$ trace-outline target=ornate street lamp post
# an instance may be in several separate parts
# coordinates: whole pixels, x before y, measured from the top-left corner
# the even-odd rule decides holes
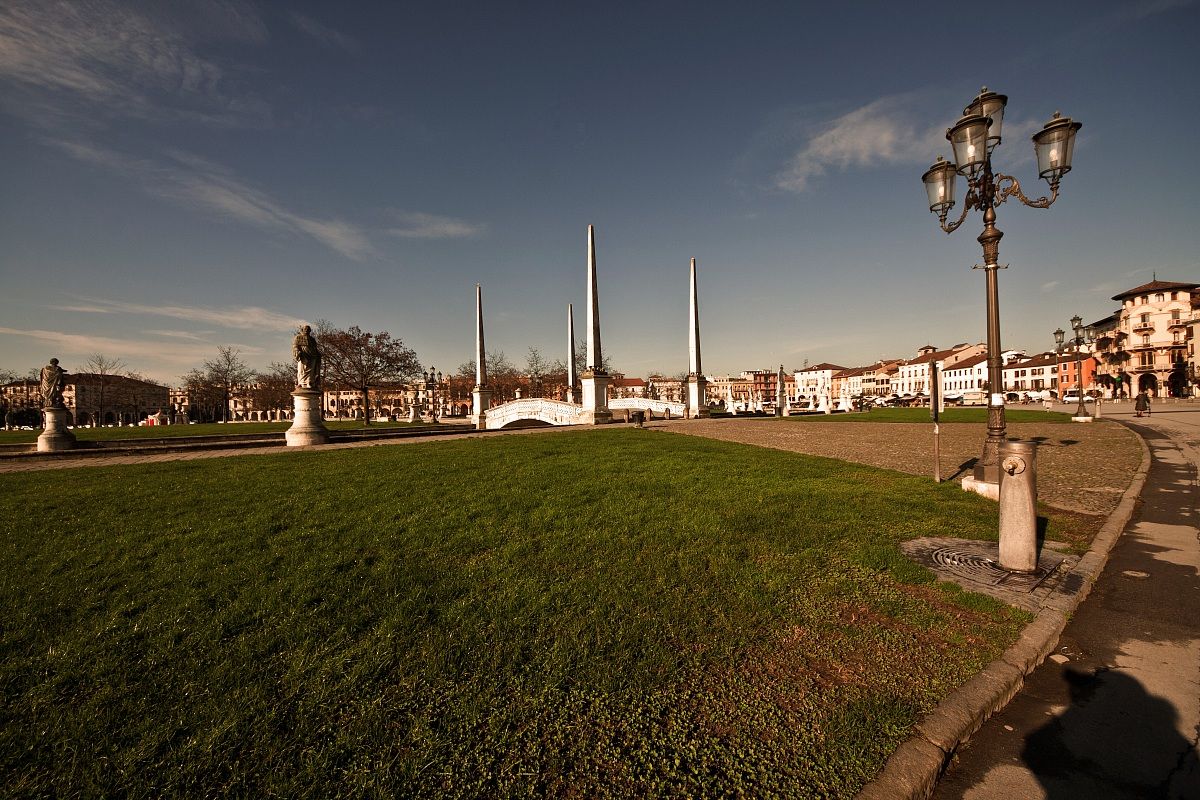
[[[1081,419],[1091,417],[1084,404],[1084,396],[1083,379],[1081,370],[1082,356],[1082,349],[1085,344],[1090,345],[1095,341],[1095,332],[1093,326],[1083,326],[1081,317],[1077,315],[1070,320],[1073,335],[1071,344],[1064,344],[1066,333],[1060,328],[1053,332],[1056,343],[1056,353],[1060,355],[1073,345],[1075,352],[1075,370],[1079,402],[1074,416]],[[1059,385],[1061,390],[1062,383],[1060,378]]]
[[[428,372],[423,374],[425,400],[427,404],[429,419],[430,422],[437,422],[438,418],[436,402],[436,397],[437,387],[443,377],[440,372],[436,372],[432,365]]]
[[[997,281],[997,270],[1008,266],[998,264],[998,246],[1003,233],[995,227],[996,208],[1012,197],[1033,208],[1048,208],[1058,197],[1060,181],[1071,168],[1075,136],[1082,124],[1056,114],[1044,127],[1032,137],[1038,164],[1039,177],[1047,181],[1051,191],[1049,196],[1031,200],[1023,193],[1016,177],[992,172],[991,153],[1001,142],[1001,129],[1007,97],[990,91],[985,86],[957,122],[946,132],[956,161],[949,162],[940,157],[922,177],[928,194],[930,210],[938,216],[940,227],[948,234],[956,230],[972,208],[983,212],[984,228],[978,239],[983,249],[984,263],[975,267],[984,269],[986,277],[988,376],[988,432],[982,455],[974,470],[975,481],[998,484],[998,446],[1005,439],[1004,392],[1002,372]],[[947,224],[948,214],[955,204],[955,182],[958,175],[966,179],[968,188],[960,218]]]

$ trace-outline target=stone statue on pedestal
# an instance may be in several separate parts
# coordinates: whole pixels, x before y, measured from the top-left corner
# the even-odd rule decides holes
[[[41,392],[43,409],[56,408],[64,408],[63,393],[65,370],[58,366],[59,362],[57,358],[51,358],[48,365],[42,368],[40,375]]]
[[[294,338],[292,352],[297,368],[297,387],[316,390],[320,388],[321,370],[321,353],[308,325],[303,325]]]
[[[288,446],[304,446],[322,444],[328,441],[328,433],[323,421],[322,394],[320,390],[321,366],[321,354],[309,325],[302,325],[293,341],[293,357],[296,361],[297,383],[293,396],[293,423],[284,435]],[[369,413],[369,409],[364,409],[365,413]]]
[[[59,365],[58,358],[51,358],[49,362],[40,372],[40,385],[44,421],[43,430],[37,440],[36,449],[39,453],[72,449],[75,445],[75,437],[68,428],[71,421],[71,413],[65,406],[63,395],[66,373]]]

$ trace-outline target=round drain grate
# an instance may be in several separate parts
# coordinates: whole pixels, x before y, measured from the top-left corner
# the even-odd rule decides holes
[[[1003,572],[993,560],[981,554],[966,552],[949,548],[940,548],[931,553],[932,560],[935,564],[948,568],[954,572],[961,574],[973,575],[980,578],[994,579],[998,573]]]

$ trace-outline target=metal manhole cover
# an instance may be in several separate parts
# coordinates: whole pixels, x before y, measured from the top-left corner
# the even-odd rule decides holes
[[[951,573],[967,579],[996,586],[1003,585],[1008,588],[1031,592],[1057,570],[1063,562],[1060,560],[1052,565],[1040,567],[1033,573],[1014,572],[1004,569],[993,559],[980,553],[945,547],[934,549],[930,556],[932,563]]]

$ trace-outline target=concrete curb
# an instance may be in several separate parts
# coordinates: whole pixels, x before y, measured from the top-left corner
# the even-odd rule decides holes
[[[856,800],[925,800],[931,796],[942,774],[956,752],[983,724],[991,715],[1005,706],[1022,687],[1025,677],[1053,652],[1071,614],[1087,596],[1107,562],[1109,554],[1130,520],[1144,486],[1151,461],[1150,449],[1141,435],[1133,431],[1142,449],[1142,461],[1116,508],[1095,537],[1089,549],[1063,581],[1069,586],[1076,575],[1078,586],[1072,593],[1059,594],[1045,604],[1017,641],[998,659],[946,698],[916,725],[915,734],[898,747],[877,776],[856,795]]]

